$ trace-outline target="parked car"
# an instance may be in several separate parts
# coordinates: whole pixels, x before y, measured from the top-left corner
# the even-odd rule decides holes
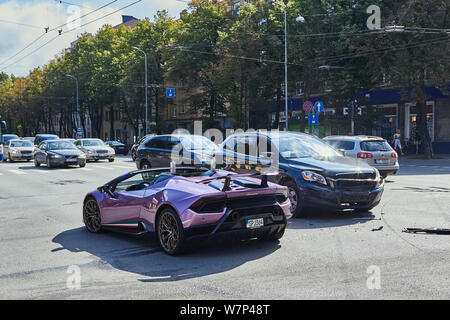
[[[74,144],[76,141],[76,139],[70,138],[64,138],[59,140],[67,141]]]
[[[399,169],[398,155],[389,144],[386,140],[380,137],[372,136],[329,136],[324,138],[324,140],[336,149],[340,150],[342,152],[347,156],[361,159],[366,161],[370,165],[378,169],[382,177],[386,177],[392,174],[396,174]]]
[[[60,138],[56,135],[50,134],[38,134],[35,136],[34,145],[36,146],[40,146],[40,145],[43,141],[50,140],[56,140]]]
[[[58,167],[65,166],[74,165],[78,165],[81,167],[85,167],[86,163],[86,157],[84,153],[76,148],[74,144],[68,141],[64,141],[59,139],[57,140],[47,140],[42,142],[39,146],[34,155],[34,163],[37,168],[42,164],[46,164],[48,168]]]
[[[96,161],[106,159],[110,162],[113,162],[115,159],[115,150],[110,147],[104,143],[101,139],[86,138],[82,139],[76,141],[75,144],[78,148],[86,154],[87,161],[92,160]]]
[[[132,171],[113,180],[86,195],[83,205],[83,221],[88,231],[97,233],[105,229],[112,229],[136,234],[149,231],[155,232],[161,246],[168,255],[180,254],[187,244],[195,240],[208,239],[215,237],[223,239],[243,239],[259,238],[263,240],[274,241],[282,237],[288,224],[287,219],[291,217],[287,188],[267,182],[267,179],[256,179],[247,175],[244,176],[221,170],[204,171],[193,167],[179,167],[172,174],[169,168],[158,168]]]
[[[212,156],[218,149],[217,145],[207,138],[202,136],[194,135],[160,135],[148,138],[145,142],[140,145],[137,150],[135,163],[138,169],[142,169],[154,167],[165,167],[169,166],[171,161],[174,160],[183,165],[188,165],[209,166]],[[174,148],[178,148],[175,159],[172,158]]]
[[[314,209],[336,210],[351,209],[362,211],[367,211],[379,204],[384,188],[384,181],[380,176],[378,170],[370,166],[366,162],[344,156],[320,139],[307,134],[288,132],[271,132],[259,133],[246,133],[230,135],[223,143],[220,152],[216,154],[217,163],[223,162],[222,167],[239,172],[251,172],[260,170],[266,165],[277,166],[281,174],[271,177],[271,181],[288,187],[292,208],[292,212],[295,217],[299,217]],[[222,158],[226,161],[218,161]]]
[[[155,136],[154,134],[148,134],[141,138],[137,140],[137,141],[130,149],[131,156],[133,161],[137,160],[136,159],[136,152],[139,146],[145,141],[149,138]]]
[[[9,140],[14,139],[19,139],[19,137],[17,135],[13,134],[3,134],[2,137],[1,145],[2,143],[5,147],[6,146]]]
[[[127,155],[129,151],[126,145],[120,142],[116,141],[107,141],[104,143],[114,149],[115,153],[118,154]]]
[[[34,146],[32,142],[26,140],[16,139],[10,139],[4,147],[5,160],[8,159],[12,162],[21,160],[25,160],[29,161],[33,158]]]
[[[20,139],[25,140],[29,141],[34,144],[35,137],[24,137]]]

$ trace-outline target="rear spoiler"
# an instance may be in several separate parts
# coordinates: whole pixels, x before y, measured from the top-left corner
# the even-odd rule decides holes
[[[277,175],[280,173],[276,172],[271,172],[263,174],[259,173],[255,173],[237,174],[230,174],[222,176],[215,177],[211,177],[211,178],[199,181],[196,183],[203,183],[212,181],[217,180],[225,179],[224,185],[221,191],[224,192],[230,190],[230,185],[231,181],[239,178],[246,177],[252,177],[261,176],[261,183],[259,187],[264,188],[268,187],[268,176],[271,175]],[[212,173],[213,174],[215,173],[215,169]]]

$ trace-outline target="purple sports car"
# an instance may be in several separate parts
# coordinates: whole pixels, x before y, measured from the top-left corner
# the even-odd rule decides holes
[[[96,233],[106,229],[113,229],[137,234],[149,231],[155,232],[161,246],[166,253],[172,255],[180,253],[188,243],[198,240],[230,237],[234,239],[246,239],[257,238],[270,241],[281,239],[288,224],[287,219],[291,217],[287,188],[267,182],[267,174],[256,178],[249,174],[238,174],[221,170],[210,170],[188,167],[178,167],[173,174],[169,168],[147,169],[133,171],[116,178],[88,194],[84,199],[83,212],[83,221],[89,231]]]

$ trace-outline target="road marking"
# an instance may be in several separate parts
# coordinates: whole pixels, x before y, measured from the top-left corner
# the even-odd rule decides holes
[[[93,171],[93,169],[84,167],[85,168],[81,168],[81,170],[86,171]]]
[[[113,168],[99,166],[95,167],[98,168],[108,170],[113,170]]]
[[[10,172],[20,175],[25,175],[28,174],[24,172],[19,170],[7,170]]]
[[[121,168],[130,169],[134,167],[125,166],[117,165],[112,166],[115,168]]]

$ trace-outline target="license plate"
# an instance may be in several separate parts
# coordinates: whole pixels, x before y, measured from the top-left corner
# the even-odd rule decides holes
[[[379,160],[375,160],[375,163],[378,164],[388,164],[389,162],[390,161],[385,159],[381,159]]]
[[[257,219],[250,219],[246,221],[246,224],[247,228],[252,229],[259,228],[263,226],[264,226],[264,220],[263,218],[259,218]]]

